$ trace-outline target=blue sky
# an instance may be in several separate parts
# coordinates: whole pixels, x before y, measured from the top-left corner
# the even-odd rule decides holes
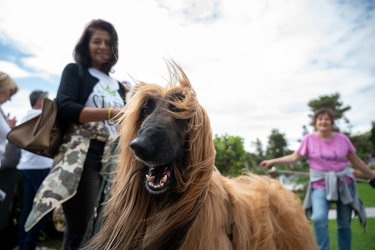
[[[9,103],[3,104],[3,109],[20,120],[29,108],[28,95],[34,89],[48,90],[52,99],[56,94],[61,72],[66,64],[72,62],[73,49],[86,24],[92,19],[101,18],[111,22],[117,29],[119,36],[119,61],[112,76],[119,80],[138,80],[165,85],[168,75],[166,66],[163,58],[173,58],[181,64],[196,90],[199,100],[210,116],[213,133],[220,135],[227,134],[243,137],[247,150],[252,151],[251,142],[259,138],[265,146],[272,129],[276,128],[286,136],[290,148],[296,150],[302,135],[302,126],[309,123],[307,102],[320,96],[340,92],[343,104],[353,107],[347,114],[352,126],[352,134],[368,132],[375,117],[375,1],[296,0],[222,0],[206,1],[142,0],[132,1],[106,0],[57,1],[39,0],[1,0],[0,5],[0,70],[9,74],[18,83],[20,90]]]

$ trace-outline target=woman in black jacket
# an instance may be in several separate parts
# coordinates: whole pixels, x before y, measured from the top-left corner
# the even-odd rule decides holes
[[[102,178],[101,174],[102,168],[108,165],[110,157],[111,141],[117,134],[117,125],[115,121],[121,114],[121,109],[125,104],[125,90],[123,85],[109,75],[118,58],[118,38],[117,33],[113,25],[103,20],[93,20],[85,29],[73,52],[76,63],[68,64],[63,71],[56,99],[58,108],[58,117],[66,130],[59,152],[55,157],[51,172],[40,188],[33,210],[30,214],[26,228],[31,227],[44,215],[62,203],[66,220],[66,229],[64,234],[63,249],[79,249],[81,245],[96,206]]]

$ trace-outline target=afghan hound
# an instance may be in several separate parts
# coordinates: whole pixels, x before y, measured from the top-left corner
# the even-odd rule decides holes
[[[254,249],[258,250],[289,249],[306,250],[317,249],[311,227],[304,214],[299,198],[289,191],[283,188],[279,182],[268,177],[249,174],[232,179],[224,176],[215,170],[215,152],[209,118],[203,107],[198,103],[196,94],[181,67],[173,61],[167,61],[171,79],[166,88],[153,84],[138,83],[137,89],[126,105],[120,124],[118,157],[109,199],[105,208],[104,221],[100,230],[86,245],[85,249],[151,250],[162,249],[206,250],[239,250]]]

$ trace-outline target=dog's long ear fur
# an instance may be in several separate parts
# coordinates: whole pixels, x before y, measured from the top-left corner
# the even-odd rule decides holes
[[[189,80],[179,65],[173,61],[168,61],[171,80],[166,89],[154,84],[141,83],[128,102],[124,110],[124,115],[120,123],[119,154],[115,176],[111,190],[111,197],[106,208],[102,229],[91,240],[85,249],[163,249],[163,245],[174,240],[180,245],[184,239],[178,239],[178,235],[184,235],[197,215],[207,193],[209,182],[214,168],[215,156],[215,151],[212,139],[212,134],[208,115],[198,102]],[[184,195],[176,202],[167,206],[155,213],[155,208],[152,204],[154,198],[144,188],[142,172],[138,171],[140,164],[135,158],[129,144],[135,138],[141,125],[140,116],[142,106],[149,95],[165,98],[169,94],[177,91],[184,94],[184,99],[175,104],[184,111],[177,114],[179,118],[188,120],[188,145],[186,153],[187,163],[183,173],[175,169],[175,175],[179,185],[176,189]]]
[[[180,180],[183,185],[181,191],[186,191],[187,188],[191,188],[192,184],[205,183],[204,186],[208,183],[212,173],[215,160],[215,151],[213,143],[211,127],[209,118],[205,110],[198,102],[195,91],[193,89],[188,78],[180,66],[172,60],[168,65],[169,66],[170,78],[169,92],[182,91],[185,98],[181,104],[176,104],[186,112],[178,113],[182,115],[181,119],[190,119],[187,130],[189,136],[188,141],[188,146],[187,169],[184,170],[184,177],[189,176],[185,183],[183,179]],[[196,186],[195,190],[204,190],[203,186]]]

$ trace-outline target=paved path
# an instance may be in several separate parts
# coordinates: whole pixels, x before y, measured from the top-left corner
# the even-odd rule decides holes
[[[375,207],[370,207],[372,208],[365,208],[366,212],[368,218],[375,218]],[[336,219],[336,209],[331,209],[329,212],[329,219]],[[354,214],[353,215],[354,217]]]

